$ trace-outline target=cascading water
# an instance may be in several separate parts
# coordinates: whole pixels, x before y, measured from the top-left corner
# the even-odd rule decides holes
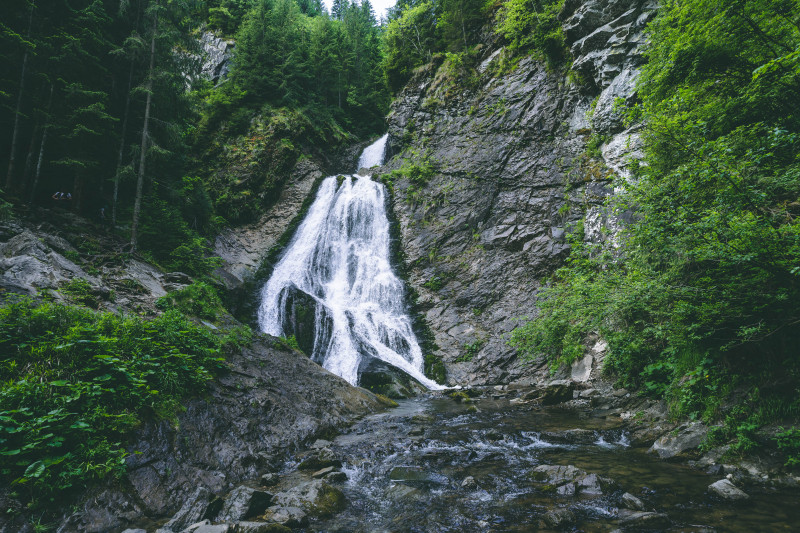
[[[355,385],[358,380],[358,370],[365,357],[375,358],[400,369],[430,389],[442,389],[440,385],[424,376],[422,352],[413,332],[410,319],[405,310],[403,284],[392,271],[389,259],[390,253],[389,225],[385,210],[385,190],[382,184],[372,181],[370,177],[356,174],[342,178],[329,177],[324,180],[308,213],[262,291],[258,317],[261,331],[277,336],[305,333],[312,352],[311,357],[325,368]],[[382,165],[388,134],[365,149],[359,160],[358,169]]]

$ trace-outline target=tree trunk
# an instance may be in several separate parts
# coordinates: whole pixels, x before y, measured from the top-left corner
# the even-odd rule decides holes
[[[19,88],[19,92],[17,100],[12,137],[8,171],[5,186],[6,190],[9,191],[13,183],[14,170],[20,119],[23,96],[25,88],[25,79],[29,52],[26,48],[23,58]],[[29,18],[26,39],[30,39],[35,2],[32,3]]]
[[[127,129],[131,97],[131,89],[133,77],[134,65],[134,60],[131,60],[131,64],[129,76],[129,81],[127,91],[125,108],[119,149],[117,165],[114,180],[114,185],[112,205],[112,227],[116,225],[117,217],[117,209],[119,185],[120,174],[121,170]]]
[[[51,84],[46,117],[39,151],[38,160],[30,194],[30,203],[32,204],[35,198],[36,189],[40,178],[44,152],[48,133],[50,125],[50,119],[49,115],[52,103],[54,89],[54,85]]]
[[[140,159],[135,200],[133,214],[131,234],[131,242],[132,251],[136,251],[138,243],[138,228],[144,178],[150,113],[152,97],[155,56],[156,37],[158,22],[158,12],[154,17],[153,27],[151,41],[151,51],[147,85],[146,89],[147,93],[144,119],[141,142]]]
[[[32,132],[29,145],[27,152],[23,174],[23,182],[20,190],[24,192],[28,185],[32,171],[33,161],[35,149],[35,143],[40,131],[40,120],[38,117]]]

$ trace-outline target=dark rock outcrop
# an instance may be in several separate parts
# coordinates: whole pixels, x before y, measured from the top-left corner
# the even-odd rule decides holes
[[[131,521],[169,516],[181,509],[177,516],[184,526],[220,512],[222,506],[208,511],[216,495],[223,495],[244,481],[254,481],[281,462],[285,452],[316,435],[339,428],[352,422],[356,417],[381,408],[374,396],[363,389],[355,388],[317,365],[298,352],[273,346],[267,337],[258,337],[251,346],[229,357],[230,371],[210,385],[207,396],[189,401],[175,424],[165,421],[149,422],[137,435],[129,450],[127,481],[120,486],[98,489],[83,499],[86,503],[62,525],[61,531],[97,532],[125,528]],[[254,511],[249,506],[246,512],[231,519],[245,519]],[[242,488],[246,496],[259,491]],[[268,504],[259,500],[257,507]]]
[[[568,43],[575,57],[573,70],[582,83],[572,81],[576,75],[563,71],[550,71],[534,58],[523,58],[513,71],[499,73],[498,59],[504,52],[488,50],[473,88],[459,86],[459,80],[448,80],[435,63],[420,71],[394,102],[388,121],[392,159],[385,170],[403,169],[403,165],[431,163],[436,173],[426,184],[395,178],[393,208],[399,225],[411,285],[419,296],[418,308],[424,315],[447,371],[449,384],[481,384],[543,380],[547,370],[522,363],[506,342],[508,333],[518,325],[516,318],[535,315],[536,294],[543,281],[562,264],[569,251],[564,233],[586,214],[588,237],[594,240],[606,238],[612,222],[600,205],[610,192],[611,173],[624,173],[628,159],[639,147],[635,130],[622,131],[622,108],[635,100],[635,82],[641,62],[642,32],[656,5],[649,1],[588,0],[581,2],[567,2],[561,15]],[[609,139],[600,148],[603,158],[587,154],[587,143],[591,137]],[[538,370],[540,379],[531,376]]]

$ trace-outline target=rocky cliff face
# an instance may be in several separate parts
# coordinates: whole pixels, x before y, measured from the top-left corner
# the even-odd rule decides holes
[[[513,70],[501,67],[503,50],[487,48],[472,89],[465,89],[463,80],[448,80],[446,70],[435,63],[416,75],[395,102],[388,120],[393,157],[386,170],[432,165],[436,174],[427,179],[398,178],[394,184],[394,209],[399,224],[411,285],[418,294],[418,305],[432,331],[451,384],[479,384],[534,380],[537,369],[521,362],[506,340],[518,317],[533,316],[538,289],[570,252],[564,233],[582,217],[587,216],[587,238],[603,239],[607,220],[601,204],[610,192],[613,173],[625,175],[629,157],[635,156],[639,145],[636,129],[624,130],[622,108],[636,100],[635,83],[642,60],[643,29],[656,8],[655,2],[611,0],[567,1],[561,15],[564,31],[575,61],[570,69],[552,71],[534,57],[523,59]]]

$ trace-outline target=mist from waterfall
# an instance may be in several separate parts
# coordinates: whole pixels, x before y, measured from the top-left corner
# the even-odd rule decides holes
[[[298,325],[298,313],[302,318],[313,305],[313,349],[310,358],[354,385],[358,383],[358,371],[365,357],[375,358],[402,370],[430,389],[439,389],[443,387],[424,376],[422,351],[412,329],[411,320],[406,311],[403,284],[391,269],[389,224],[385,210],[386,188],[369,176],[353,175],[341,177],[334,176],[324,179],[306,216],[262,290],[258,319],[261,331],[276,336],[284,336]],[[388,136],[384,136],[365,149],[358,162],[358,169],[382,165]]]

